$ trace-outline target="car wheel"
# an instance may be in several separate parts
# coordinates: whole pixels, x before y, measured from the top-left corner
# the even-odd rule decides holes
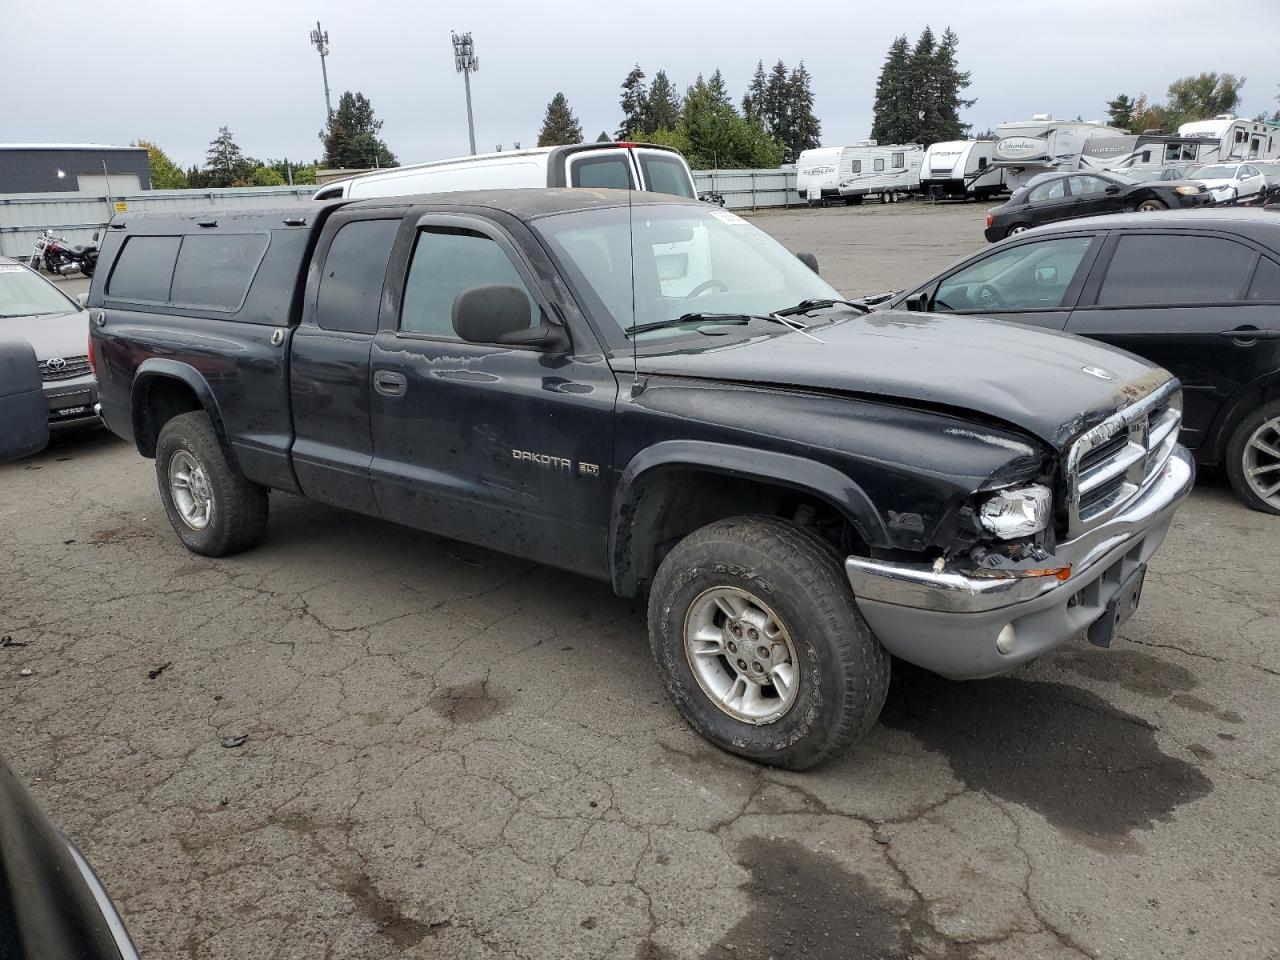
[[[1233,488],[1239,497],[1252,509],[1273,514],[1280,514],[1280,401],[1273,401],[1262,406],[1241,420],[1231,435],[1226,452],[1226,469]]]
[[[1156,199],[1149,199],[1143,201],[1136,206],[1136,212],[1155,212],[1169,209],[1167,204],[1160,200]]]
[[[173,528],[184,545],[193,552],[209,556],[223,556],[239,552],[259,542],[265,533],[268,516],[268,489],[243,479],[228,463],[206,412],[194,411],[171,418],[161,429],[156,448],[156,470],[162,501]]]
[[[1011,226],[1006,233],[1006,237],[1017,235],[1029,229],[1029,225],[1024,223],[1018,223]]]
[[[648,615],[651,647],[666,690],[680,714],[702,736],[720,748],[756,761],[797,770],[812,768],[848,746],[870,728],[881,711],[889,683],[890,659],[858,611],[838,555],[831,546],[806,529],[769,517],[731,519],[711,524],[687,536],[662,561],[651,588]]]

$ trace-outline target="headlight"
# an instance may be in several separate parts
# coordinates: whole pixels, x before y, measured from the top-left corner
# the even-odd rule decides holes
[[[982,527],[999,539],[1007,540],[1025,537],[1039,532],[1047,527],[1051,515],[1052,499],[1051,491],[1043,485],[1033,484],[1028,486],[1001,490],[988,497],[980,506],[979,517]]]
[[[1202,192],[1200,187],[1193,185],[1181,185],[1175,188],[1175,192],[1181,195],[1197,195]]]

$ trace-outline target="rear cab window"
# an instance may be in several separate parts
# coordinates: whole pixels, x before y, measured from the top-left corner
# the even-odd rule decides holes
[[[317,298],[315,317],[318,326],[326,330],[373,334],[377,331],[379,307],[392,246],[402,222],[398,219],[351,220],[338,228],[326,253]]]
[[[696,196],[686,168],[681,160],[673,156],[647,151],[639,151],[638,158],[647,190],[692,199]]]
[[[571,158],[571,186],[576,187],[608,189],[635,189],[636,185],[633,178],[630,160],[625,150],[617,150],[598,154]]]

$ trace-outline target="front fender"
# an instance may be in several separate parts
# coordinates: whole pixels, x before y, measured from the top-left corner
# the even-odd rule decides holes
[[[633,524],[645,486],[645,480],[666,467],[692,468],[744,479],[754,479],[812,494],[828,503],[846,517],[862,540],[871,547],[889,547],[892,542],[883,519],[863,489],[840,471],[828,465],[794,455],[727,444],[692,440],[666,440],[648,447],[636,454],[624,469],[614,495],[609,535],[609,558],[614,589],[620,596],[634,596],[638,587],[638,559],[653,547],[654,530]]]

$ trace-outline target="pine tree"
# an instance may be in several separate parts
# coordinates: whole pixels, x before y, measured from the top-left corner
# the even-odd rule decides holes
[[[756,69],[743,100],[743,115],[749,122],[761,123],[765,100],[768,80],[762,60],[757,63]]]
[[[776,140],[784,141],[790,125],[789,107],[790,93],[789,84],[790,76],[784,63],[779,59],[770,72],[765,89],[761,114],[763,129]]]
[[[927,145],[932,143],[965,138],[970,127],[959,119],[959,111],[973,106],[976,100],[961,98],[960,93],[971,85],[971,72],[959,70],[956,57],[958,37],[949,26],[945,29],[933,58],[934,71],[932,80],[933,98],[930,110],[924,115],[929,119],[914,141]]]
[[[915,132],[914,97],[911,88],[911,55],[907,37],[901,34],[892,43],[877,81],[871,137],[882,143],[909,142]]]
[[[596,139],[596,143],[603,143],[614,142],[614,138],[610,136],[607,132],[602,131]]]
[[[900,131],[909,138],[899,142],[919,142],[925,130],[936,123],[934,99],[936,95],[935,73],[937,45],[931,27],[925,26],[911,53],[908,72],[911,108],[910,113],[913,123],[912,129]]]
[[[247,179],[254,169],[248,163],[228,127],[221,126],[214,140],[210,144],[206,152],[204,185],[211,187],[229,187],[234,185],[237,180]]]
[[[658,70],[654,75],[648,93],[643,131],[647,136],[659,130],[674,130],[680,120],[682,103],[664,70]]]
[[[397,166],[398,162],[379,135],[384,122],[376,119],[370,101],[360,92],[345,91],[340,98],[339,104],[321,137],[324,147],[324,165],[331,168],[357,168]]]
[[[542,129],[537,142],[539,147],[573,144],[582,142],[583,136],[581,128],[573,114],[566,97],[562,92],[557,92],[548,105]]]
[[[1131,125],[1133,120],[1135,104],[1131,97],[1120,93],[1117,97],[1108,102],[1107,107],[1108,116],[1111,124],[1117,128],[1128,129]]]
[[[804,150],[816,148],[821,145],[821,125],[813,111],[814,98],[811,88],[811,77],[802,59],[788,77],[788,128],[782,140],[787,151],[786,162],[794,162]]]
[[[712,99],[718,106],[727,107],[735,112],[720,69],[716,68],[706,84],[708,92]]]
[[[622,93],[620,103],[623,115],[622,121],[616,133],[616,140],[626,140],[644,130],[648,105],[648,91],[645,84],[645,74],[637,62],[624,80],[621,86]]]
[[[758,124],[745,120],[736,110],[717,71],[709,82],[700,76],[687,91],[678,127],[674,136],[665,142],[680,149],[694,168],[728,168],[775,167],[782,161],[783,147],[765,134]]]

